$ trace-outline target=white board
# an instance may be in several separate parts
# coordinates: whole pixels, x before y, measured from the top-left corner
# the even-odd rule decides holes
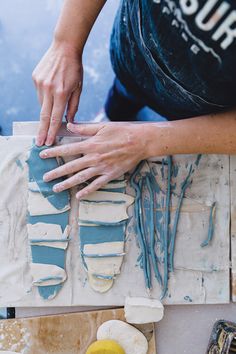
[[[132,221],[128,229],[126,247],[126,254],[121,274],[115,281],[113,288],[105,294],[98,294],[91,289],[86,279],[86,275],[81,262],[79,247],[78,230],[76,224],[78,216],[78,205],[72,190],[72,209],[70,217],[72,229],[71,240],[66,259],[66,267],[68,278],[58,296],[50,301],[45,301],[40,298],[36,288],[31,288],[32,281],[29,270],[30,254],[28,243],[26,225],[27,195],[27,167],[25,163],[26,155],[32,141],[32,137],[0,137],[0,188],[2,196],[0,202],[0,306],[59,306],[94,305],[104,306],[117,305],[123,305],[125,296],[148,296],[144,286],[143,272],[137,264],[139,250],[132,229]],[[191,298],[192,303],[229,303],[229,231],[230,209],[229,184],[229,156],[221,156],[211,155],[202,157],[201,166],[194,175],[192,186],[187,193],[187,197],[184,201],[180,219],[177,238],[175,262],[175,271],[170,277],[169,292],[164,304],[187,304]],[[201,242],[206,238],[209,215],[206,208],[212,200],[217,202],[215,232],[212,244],[204,249],[200,247]],[[190,162],[195,160],[197,156],[174,156],[175,161],[185,165],[186,161]],[[150,295],[158,298],[160,294],[159,286],[154,281],[155,285]],[[11,163],[18,158],[23,166],[23,170],[19,164]]]

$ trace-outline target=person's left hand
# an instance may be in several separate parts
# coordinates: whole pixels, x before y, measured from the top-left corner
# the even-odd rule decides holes
[[[134,168],[140,161],[149,157],[148,148],[150,140],[150,125],[147,123],[142,124],[124,123],[76,124],[68,123],[67,127],[73,133],[80,135],[90,137],[80,142],[68,144],[43,150],[40,154],[40,158],[46,158],[64,156],[75,156],[81,154],[82,156],[59,167],[49,172],[44,175],[44,180],[48,182],[62,176],[73,174],[73,176],[68,178],[54,186],[54,192],[60,192],[88,181],[93,178],[93,181],[75,195],[78,199],[82,198],[86,195],[99,189],[110,181],[115,179]]]

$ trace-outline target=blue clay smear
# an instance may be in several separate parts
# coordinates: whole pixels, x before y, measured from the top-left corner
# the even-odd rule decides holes
[[[213,238],[214,232],[214,220],[215,216],[216,202],[214,202],[211,207],[209,221],[208,235],[206,240],[201,243],[201,247],[205,247],[209,245]]]
[[[35,181],[39,187],[41,193],[56,209],[60,210],[64,208],[68,205],[69,199],[69,194],[68,190],[57,193],[53,192],[53,187],[58,183],[63,182],[63,178],[58,178],[55,180],[48,182],[44,182],[43,178],[44,174],[52,170],[57,168],[59,165],[56,158],[51,158],[43,159],[39,156],[40,152],[48,148],[47,146],[39,147],[33,145],[30,151],[30,155],[26,162],[28,163],[30,172],[29,179],[31,181]]]
[[[46,300],[49,300],[55,297],[62,288],[64,286],[61,284],[57,284],[59,285],[47,286],[42,286],[38,287],[38,290],[41,297]]]
[[[24,169],[24,168],[21,161],[19,160],[21,159],[16,159],[15,161],[17,166],[22,170]]]

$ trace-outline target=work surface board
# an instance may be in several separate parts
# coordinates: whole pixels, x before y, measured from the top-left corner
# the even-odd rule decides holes
[[[10,350],[17,353],[28,354],[85,354],[86,350],[90,344],[96,340],[97,330],[101,324],[109,320],[118,320],[125,321],[123,309],[114,309],[110,310],[103,310],[60,315],[37,317],[24,319],[0,320],[0,350]],[[149,350],[147,354],[156,354],[156,350],[154,328],[153,324],[142,325],[136,326],[147,338],[149,345]]]
[[[139,252],[134,231],[132,217],[127,230],[126,253],[120,274],[117,278],[111,290],[104,294],[100,294],[93,291],[88,284],[86,274],[81,262],[80,254],[77,222],[78,214],[78,204],[72,191],[70,223],[72,227],[71,240],[67,253],[66,262],[66,269],[68,278],[60,292],[55,299],[48,301],[42,300],[38,294],[37,289],[31,287],[32,281],[29,269],[30,255],[28,244],[26,225],[27,201],[27,167],[25,163],[27,152],[32,144],[33,137],[19,136],[7,138],[3,136],[0,140],[0,172],[1,176],[0,185],[2,194],[0,202],[0,258],[1,262],[0,275],[0,306],[56,306],[91,305],[123,305],[125,296],[148,296],[159,298],[160,294],[160,289],[157,283],[153,281],[154,286],[149,294],[145,289],[143,272],[137,263]],[[230,210],[229,165],[229,156],[203,155],[193,178],[193,183],[186,194],[181,211],[178,229],[175,257],[175,271],[170,275],[168,296],[163,300],[165,304],[203,303],[227,303],[229,299],[229,232]],[[206,239],[208,230],[210,206],[214,201],[217,205],[216,212],[214,237],[209,246],[202,248],[201,243]],[[174,156],[174,162],[183,167],[178,177],[181,182],[186,173],[186,166],[196,160],[196,156]],[[61,144],[71,139],[67,137],[59,140]],[[133,214],[132,206],[128,213]],[[128,193],[133,191],[127,188]]]

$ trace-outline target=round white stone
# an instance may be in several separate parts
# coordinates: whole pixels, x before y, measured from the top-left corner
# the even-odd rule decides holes
[[[116,320],[111,320],[103,323],[99,328],[97,334],[97,340],[113,340],[117,342],[124,350],[126,354],[147,354],[148,350],[148,343],[146,337],[139,330],[132,326],[122,321]]]

